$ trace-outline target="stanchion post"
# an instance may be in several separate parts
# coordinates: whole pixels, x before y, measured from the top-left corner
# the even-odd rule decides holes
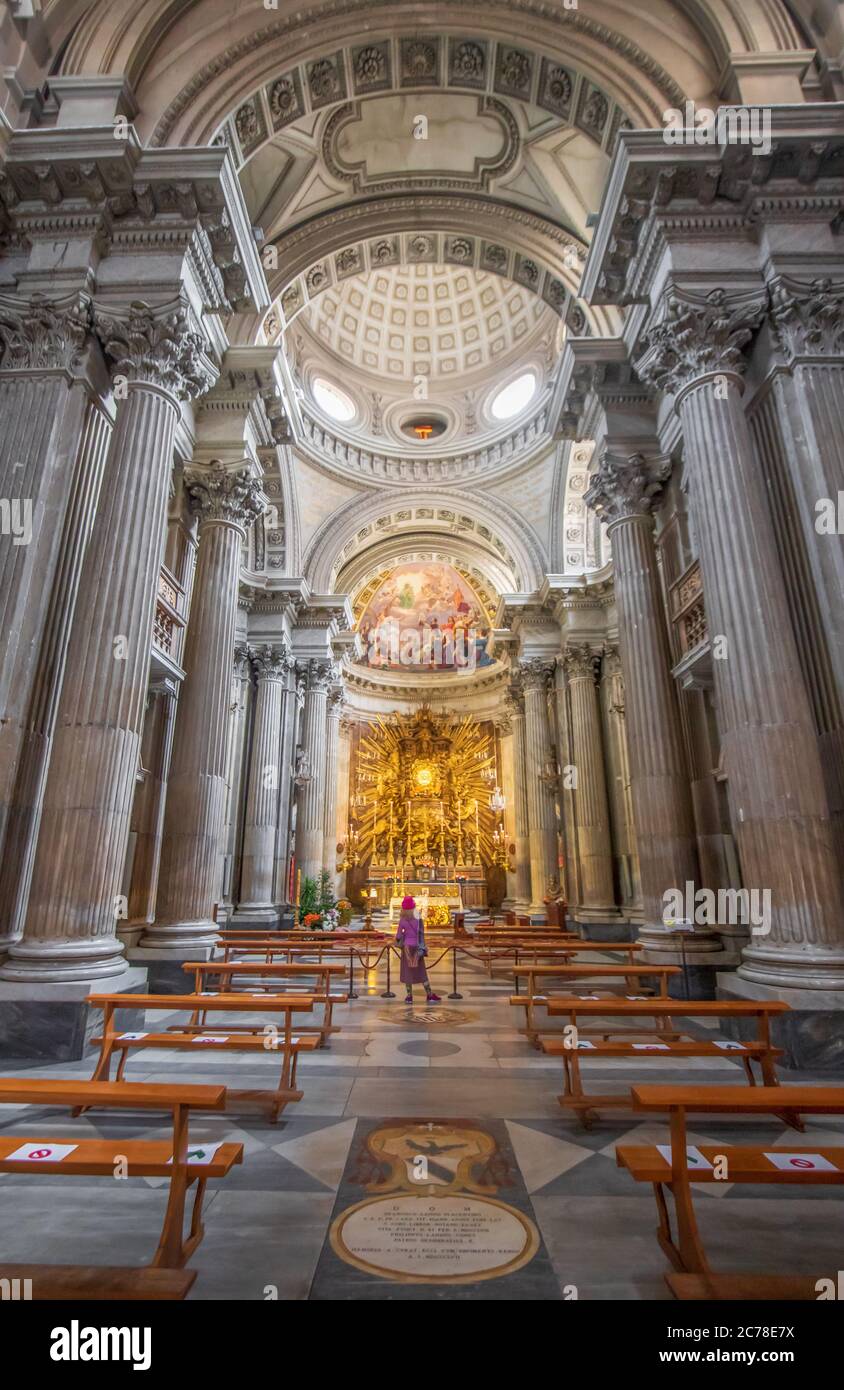
[[[390,944],[388,943],[386,948],[387,970],[386,990],[381,995],[382,998],[389,999],[396,998],[395,993],[391,989],[391,955],[392,953]]]
[[[447,996],[451,1000],[462,1000],[463,996],[457,989],[457,964],[456,960],[457,952],[457,948],[456,944],[452,944],[453,972],[453,991]]]
[[[349,989],[349,999],[356,999],[359,997],[354,988],[354,949],[350,945],[350,966]]]

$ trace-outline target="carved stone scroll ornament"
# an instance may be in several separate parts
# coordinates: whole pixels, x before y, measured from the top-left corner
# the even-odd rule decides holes
[[[79,361],[91,326],[90,302],[83,296],[75,294],[64,301],[50,301],[40,294],[34,294],[29,301],[0,295],[0,338],[2,345],[1,370],[47,370],[68,369]]]
[[[743,376],[746,366],[744,351],[762,321],[767,308],[767,296],[763,293],[728,293],[719,287],[701,299],[673,292],[666,298],[664,318],[644,334],[645,351],[635,364],[637,375],[644,381],[669,395],[677,395],[700,379],[714,375]]]
[[[95,310],[94,323],[107,357],[111,359],[113,374],[123,376],[130,382],[157,386],[179,399],[191,399],[207,393],[217,380],[218,368],[208,354],[203,336],[192,328],[189,308],[183,301],[176,301],[157,310],[141,301],[133,301],[123,315],[104,310]]]
[[[191,467],[185,470],[185,482],[193,508],[203,521],[225,522],[246,527],[262,514],[266,506],[261,493],[260,485],[252,476],[248,468],[227,469],[218,459],[207,466]]]
[[[670,476],[672,466],[670,459],[663,457],[647,458],[639,453],[626,456],[617,455],[605,450],[584,497],[585,502],[606,524],[639,515],[649,515],[660,503],[664,484]]]

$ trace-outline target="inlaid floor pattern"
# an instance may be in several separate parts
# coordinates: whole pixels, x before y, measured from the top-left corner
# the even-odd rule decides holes
[[[400,985],[395,1000],[385,1000],[383,975],[358,978],[359,997],[334,1011],[340,1028],[329,1048],[301,1057],[298,1070],[305,1097],[271,1126],[259,1111],[205,1117],[192,1125],[192,1138],[209,1142],[233,1140],[244,1143],[244,1164],[209,1190],[205,1208],[206,1236],[190,1263],[199,1273],[190,1297],[203,1299],[412,1298],[570,1298],[573,1287],[580,1299],[666,1299],[666,1262],[656,1242],[654,1198],[615,1166],[615,1143],[668,1142],[667,1127],[609,1110],[589,1133],[556,1104],[561,1082],[561,1063],[537,1052],[519,1035],[508,1000],[513,985],[472,963],[460,965],[460,1001],[450,1003],[451,971],[440,967],[433,980],[443,1002],[430,1012],[417,986],[415,1008],[408,1010]],[[492,1136],[497,1200],[506,1206],[505,1219],[535,1229],[539,1239],[518,1271],[457,1284],[407,1282],[394,1274],[372,1275],[368,1260],[338,1258],[331,1236],[339,1217],[367,1191],[360,1166],[370,1135],[406,1121],[432,1126],[432,1152],[454,1148],[452,1128]],[[147,1263],[163,1213],[165,1180],[75,1179],[72,1202],[64,1183],[17,1174],[0,1176],[0,1247],[9,1261]],[[839,1189],[737,1188],[721,1183],[698,1187],[698,1223],[715,1269],[805,1272],[839,1268],[844,1201]],[[219,1082],[244,1090],[275,1084],[278,1064],[269,1056],[160,1052],[134,1054],[126,1071],[130,1080]],[[146,1116],[88,1114],[73,1120],[56,1111],[2,1108],[0,1133],[52,1136],[165,1137]],[[690,1143],[758,1142],[775,1147],[844,1142],[844,1122],[818,1119],[798,1138],[774,1117],[764,1121],[706,1123],[690,1132]],[[614,1091],[637,1080],[680,1081],[690,1078],[743,1084],[739,1066],[725,1059],[691,1059],[681,1068],[632,1065],[626,1060],[590,1061],[591,1089]],[[69,1064],[6,1063],[5,1073],[88,1078],[94,1063],[89,1059]],[[824,1080],[782,1071],[781,1080]],[[156,1014],[156,1028],[179,1019]],[[90,1201],[80,1200],[79,1186],[91,1186]]]

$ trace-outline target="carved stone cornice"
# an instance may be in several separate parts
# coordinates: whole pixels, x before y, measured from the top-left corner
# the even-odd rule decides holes
[[[677,396],[702,379],[717,375],[742,377],[747,366],[744,350],[763,320],[768,304],[764,292],[745,292],[728,294],[723,288],[716,288],[703,298],[671,290],[663,302],[663,318],[643,334],[644,351],[636,362],[636,371],[641,378],[667,394]]]
[[[106,355],[110,359],[113,375],[124,377],[128,382],[156,386],[180,400],[196,398],[211,389],[217,377],[217,367],[209,355],[204,337],[194,326],[194,321],[186,302],[179,300],[155,309],[141,301],[134,301],[122,312],[95,306],[94,325]]]
[[[91,305],[86,296],[75,294],[62,300],[52,301],[40,294],[35,294],[28,300],[5,295],[0,296],[0,337],[3,343],[0,371],[41,371],[68,370],[79,363],[91,326]]]
[[[605,450],[584,498],[587,505],[596,512],[602,521],[608,525],[637,516],[648,515],[660,504],[664,484],[670,476],[672,468],[670,459],[658,456],[650,459],[639,453],[623,457]]]
[[[828,357],[844,355],[844,283],[835,283],[828,277],[819,277],[809,281],[801,281],[785,276],[779,276],[769,285],[771,301],[770,316],[775,335],[786,358],[805,357]]]
[[[575,644],[567,647],[563,657],[563,665],[569,681],[585,679],[594,684],[597,678],[599,659],[598,655],[586,644]]]
[[[278,647],[271,644],[264,644],[249,651],[250,655],[252,666],[258,681],[279,681],[284,679],[293,666],[294,662],[289,648],[285,645]]]
[[[184,480],[194,511],[199,514],[201,522],[221,522],[246,527],[266,510],[259,484],[252,476],[249,468],[228,469],[215,459],[207,466],[192,465],[185,469]]]

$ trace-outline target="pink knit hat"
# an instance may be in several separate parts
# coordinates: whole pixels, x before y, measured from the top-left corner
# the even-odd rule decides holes
[[[403,898],[401,906],[403,911],[409,911],[414,909],[416,905],[414,897],[408,895]]]

